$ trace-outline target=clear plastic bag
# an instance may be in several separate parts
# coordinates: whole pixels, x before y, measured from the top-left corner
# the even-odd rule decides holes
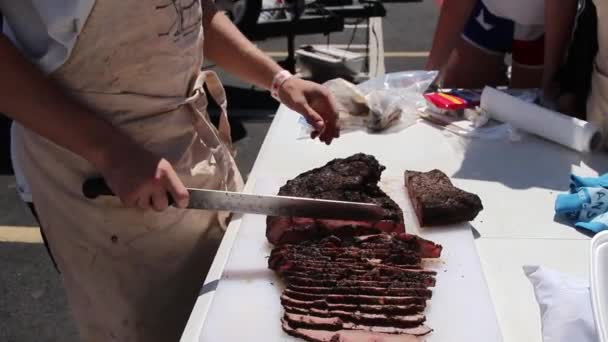
[[[366,81],[356,86],[357,92],[351,95],[358,99],[361,93],[365,96],[366,103],[370,111],[368,115],[350,115],[347,110],[341,110],[339,114],[339,122],[342,134],[358,130],[366,130],[376,133],[389,133],[404,129],[414,124],[418,119],[418,109],[425,105],[425,101],[422,95],[437,76],[437,71],[405,71],[386,75]],[[346,99],[342,96],[349,93],[353,90],[341,81],[331,80],[325,83],[338,100],[340,108],[349,107],[343,103]],[[313,128],[303,120],[299,120],[300,128],[299,138],[309,138]],[[357,109],[356,113],[362,113]]]
[[[333,95],[338,107],[337,109],[340,114],[355,116],[365,116],[369,115],[370,109],[365,97],[365,94],[360,91],[355,85],[341,78],[337,78],[326,82],[323,85],[328,88]]]
[[[408,92],[418,94],[422,94],[430,85],[438,75],[438,71],[429,71],[417,70],[415,71],[406,71],[394,73],[390,73],[379,77],[368,80],[357,85],[357,88],[361,90],[365,95],[375,90],[400,90],[404,92]]]
[[[402,109],[400,105],[401,97],[393,92],[385,90],[375,90],[367,94],[365,98],[370,108],[370,114],[366,126],[371,130],[376,132],[381,131],[387,128],[396,121],[401,119],[402,113]]]

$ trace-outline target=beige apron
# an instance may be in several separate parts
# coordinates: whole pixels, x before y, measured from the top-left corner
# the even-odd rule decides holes
[[[178,340],[220,240],[227,215],[205,211],[170,208],[162,213],[126,209],[113,196],[88,201],[81,193],[81,184],[86,178],[99,174],[84,160],[19,126],[15,128],[16,156],[32,189],[33,198],[59,269],[83,341],[174,341]],[[199,72],[203,62],[202,8],[197,0],[97,0],[68,62],[52,75],[72,97],[121,129],[146,148],[171,162],[187,186],[203,188],[238,190],[242,187],[242,180],[230,153],[229,130],[225,109],[221,116],[220,134],[210,123],[206,111],[206,98],[202,87],[205,82],[210,93],[225,108],[225,94],[215,74]]]
[[[604,136],[604,146],[608,148],[608,3],[603,0],[593,0],[597,10],[598,22],[598,52],[595,60],[595,64],[591,81],[591,92],[587,101],[587,120],[595,124],[602,129]]]

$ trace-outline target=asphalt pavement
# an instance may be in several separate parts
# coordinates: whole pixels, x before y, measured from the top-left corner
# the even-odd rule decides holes
[[[0,119],[0,341],[13,342],[46,341],[59,341],[66,342],[77,341],[77,333],[68,309],[60,279],[47,255],[39,234],[36,222],[16,195],[14,178],[11,174],[8,155],[8,126],[6,120]],[[438,11],[433,0],[420,3],[400,4],[386,4],[387,16],[383,21],[386,72],[421,69],[430,46]],[[245,177],[251,169],[277,106],[266,93],[245,85],[232,77],[220,73],[228,90],[232,124],[238,150],[237,162]],[[365,43],[366,28],[350,26],[344,32],[332,34],[328,37],[321,35],[301,36],[296,38],[296,46],[304,44],[324,44],[328,42],[335,44],[358,46]],[[286,54],[286,41],[284,37],[256,42],[260,48],[279,59]]]

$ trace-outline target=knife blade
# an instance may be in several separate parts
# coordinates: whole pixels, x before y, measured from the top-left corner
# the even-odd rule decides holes
[[[188,188],[190,199],[187,208],[192,209],[214,210],[274,216],[282,216],[350,220],[377,221],[384,218],[384,209],[376,204],[328,200],[283,196],[251,194],[236,192]],[[115,196],[103,178],[94,178],[84,182],[82,192],[88,198],[93,199],[99,196]],[[169,205],[175,204],[173,200],[169,194]]]

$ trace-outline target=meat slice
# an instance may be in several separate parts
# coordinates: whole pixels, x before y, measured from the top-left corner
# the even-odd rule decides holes
[[[292,328],[287,321],[283,320],[283,330],[292,336],[301,338],[310,342],[371,342],[419,342],[418,337],[414,335],[402,334],[393,334],[372,332],[357,330],[339,330],[335,331],[311,329],[299,328]]]
[[[426,306],[417,304],[399,305],[378,305],[356,304],[344,304],[330,303],[325,300],[321,300],[305,301],[294,299],[284,294],[281,297],[281,304],[286,307],[310,309],[312,308],[354,312],[359,312],[381,314],[404,315],[409,315],[422,312]]]
[[[342,258],[335,261],[327,260],[320,257],[312,257],[308,256],[304,257],[300,256],[292,256],[286,255],[287,260],[281,260],[280,257],[276,257],[269,261],[273,266],[271,267],[281,270],[291,269],[291,265],[295,264],[299,267],[304,267],[320,269],[327,268],[331,269],[340,268],[347,268],[360,273],[375,269],[380,264],[381,260],[377,259],[373,259],[361,261],[354,259],[348,259]],[[416,260],[406,260],[405,257],[398,259],[396,258],[392,259],[401,264],[387,264],[385,265],[405,270],[418,270],[421,268],[420,259]]]
[[[427,298],[423,297],[407,296],[403,296],[399,297],[395,296],[381,296],[363,295],[341,294],[315,294],[285,289],[284,294],[294,299],[307,301],[314,300],[324,300],[331,303],[361,304],[382,305],[406,305],[410,304],[425,305]]]
[[[377,234],[345,239],[333,236],[312,242],[306,242],[299,244],[287,244],[276,247],[272,251],[268,263],[270,268],[279,271],[289,269],[294,262],[300,266],[324,268],[328,266],[333,269],[347,267],[353,270],[364,270],[374,268],[381,264],[387,267],[412,268],[420,268],[421,258],[436,258],[440,256],[442,247],[430,241],[411,234],[401,233],[399,234]]]
[[[319,269],[335,267],[341,267],[348,268],[354,271],[362,271],[367,272],[373,270],[378,264],[374,260],[363,262],[359,262],[351,260],[340,260],[335,262],[315,261],[302,261],[297,264],[303,267],[307,267]],[[397,265],[389,264],[386,266],[392,266],[406,270],[421,270],[421,263],[417,263],[415,264]]]
[[[318,294],[354,294],[382,296],[402,296],[406,297],[413,296],[418,297],[431,298],[432,294],[431,290],[424,288],[384,288],[364,286],[356,287],[322,287],[300,286],[292,284],[288,284],[287,288],[295,291]]]
[[[483,208],[480,198],[476,195],[462,190],[453,185],[447,175],[438,170],[433,170],[425,173],[413,171],[406,171],[404,176],[408,194],[412,203],[421,226],[445,225],[473,220]]]
[[[347,201],[366,203],[375,203],[384,208],[384,219],[378,222],[347,221],[333,220],[319,220],[307,218],[279,217],[268,217],[266,234],[268,241],[276,245],[286,243],[291,243],[320,238],[330,235],[343,236],[351,236],[364,235],[385,232],[404,232],[403,213],[397,204],[385,193],[378,186],[382,172],[385,168],[372,156],[360,153],[346,158],[332,160],[324,166],[303,173],[288,182],[280,188],[279,195]]]
[[[351,262],[360,261],[399,265],[419,265],[421,261],[421,257],[437,257],[440,253],[441,247],[421,238],[408,240],[409,234],[397,235],[382,243],[358,242],[341,246],[321,247],[305,245],[295,245],[287,244],[273,250],[271,254],[269,264],[276,263],[280,263],[281,259],[300,260],[313,258],[317,261],[338,261]]]
[[[280,273],[284,278],[293,277],[318,280],[339,281],[368,282],[373,282],[390,283],[394,282],[417,283],[421,282],[424,286],[429,287],[435,286],[435,279],[433,274],[423,273],[424,272],[414,273],[406,273],[381,276],[374,272],[370,272],[369,274],[357,275],[353,275],[350,271],[345,271],[325,274],[316,272],[310,273],[289,270]]]
[[[267,219],[267,227],[266,234],[268,241],[276,245],[287,243],[295,243],[303,241],[312,240],[331,235],[346,237],[361,235],[376,234],[382,232],[395,232],[397,233],[405,231],[405,227],[403,223],[389,220],[382,220],[377,222],[355,221],[331,220],[291,217],[269,217]]]
[[[360,330],[418,335],[418,336],[427,334],[432,330],[423,325],[424,319],[424,315],[398,316],[393,316],[365,314],[356,315],[351,313],[337,312],[332,312],[315,309],[310,310],[286,308],[286,312],[283,318],[291,327],[330,330],[338,330],[345,329]],[[365,316],[371,316],[370,323],[365,323]],[[375,325],[375,321],[381,321],[382,325]],[[361,322],[359,323],[352,322],[351,319]],[[400,324],[404,326],[396,326]]]
[[[438,258],[441,256],[442,246],[431,241],[427,240],[415,235],[404,233],[400,233],[393,236],[402,243],[406,243],[414,246],[413,249],[419,252],[422,258]]]
[[[381,234],[363,235],[348,237],[343,237],[331,236],[318,240],[311,240],[295,245],[288,245],[298,247],[307,248],[311,247],[322,248],[343,247],[355,247],[362,250],[368,250],[389,249],[395,252],[403,253],[406,251],[412,251],[417,253],[424,258],[436,258],[440,257],[442,246],[433,242],[412,234],[404,233],[379,233]]]
[[[344,277],[355,276],[371,276],[371,280],[375,277],[392,277],[395,279],[406,279],[409,277],[413,277],[422,278],[435,275],[434,271],[419,269],[402,268],[397,266],[385,265],[379,265],[375,268],[369,269],[359,269],[355,268],[343,269],[336,269],[332,268],[332,264],[328,263],[322,266],[312,264],[292,262],[286,262],[280,266],[277,270],[280,274],[286,271],[294,271],[314,274],[317,273],[321,273],[329,275],[336,275]]]
[[[428,283],[424,281],[412,282],[388,281],[373,281],[351,280],[314,279],[303,277],[289,276],[284,279],[291,285],[295,285],[313,287],[359,287],[390,288],[425,288],[429,287]]]
[[[367,259],[379,259],[383,262],[390,262],[393,260],[385,260],[391,258],[399,258],[397,259],[410,258],[415,263],[420,261],[420,257],[417,251],[401,249],[392,249],[391,246],[385,246],[367,249],[357,247],[315,248],[311,248],[307,246],[293,246],[289,245],[289,248],[284,248],[281,250],[273,251],[273,254],[288,253],[293,253],[293,255],[311,256],[318,257],[327,257],[331,260],[342,259],[354,259],[358,260]]]

